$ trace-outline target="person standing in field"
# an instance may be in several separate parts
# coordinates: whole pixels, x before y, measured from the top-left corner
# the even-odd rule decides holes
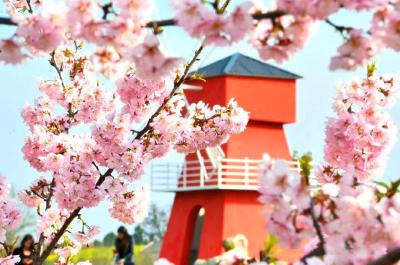
[[[115,248],[114,253],[116,254],[115,263],[117,265],[134,265],[134,263],[132,259],[133,257],[133,243],[132,238],[129,234],[127,230],[124,226],[120,226],[118,230],[117,238],[115,242]]]

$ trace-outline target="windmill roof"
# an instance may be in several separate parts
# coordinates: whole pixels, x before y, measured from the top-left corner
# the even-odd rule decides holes
[[[301,76],[269,64],[248,56],[244,55],[240,53],[236,53],[232,55],[224,58],[201,68],[195,71],[196,73],[201,74],[204,78],[211,77],[230,75],[243,76],[256,77],[263,77],[283,79],[297,79],[302,78]]]

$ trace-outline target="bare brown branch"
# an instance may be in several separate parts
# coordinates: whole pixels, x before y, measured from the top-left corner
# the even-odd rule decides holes
[[[389,251],[389,252],[376,260],[372,262],[368,263],[368,265],[391,265],[396,264],[396,262],[400,261],[400,247],[399,247]]]
[[[252,15],[255,20],[269,19],[273,19],[277,18],[286,14],[286,12],[278,10],[274,11],[273,11],[262,13],[256,13]],[[161,20],[151,21],[146,24],[146,27],[150,28],[159,27],[171,26],[175,26],[177,25],[177,21],[173,18],[169,19],[167,19]],[[16,26],[17,24],[14,22],[9,18],[5,17],[0,17],[0,25]]]

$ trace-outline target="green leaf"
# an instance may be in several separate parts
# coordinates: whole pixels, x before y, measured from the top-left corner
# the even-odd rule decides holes
[[[368,77],[372,77],[373,76],[377,69],[377,67],[376,62],[371,62],[373,63],[368,64],[367,69],[367,75]]]
[[[312,167],[312,160],[313,162],[312,154],[309,152],[301,156],[298,160],[300,167],[301,170],[306,178],[307,178],[311,175]]]
[[[274,246],[276,246],[279,240],[278,241],[278,237],[269,234],[267,237],[264,247],[265,254],[270,254]]]
[[[386,188],[384,189],[389,189],[390,188],[389,184],[381,181],[374,181],[372,182],[380,186]]]

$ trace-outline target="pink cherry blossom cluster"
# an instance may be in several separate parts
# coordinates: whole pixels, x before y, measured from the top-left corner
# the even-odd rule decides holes
[[[57,227],[60,227],[68,216],[69,214],[68,210],[65,209],[51,208],[42,213],[42,214],[36,225],[36,228],[39,234],[42,234],[49,242],[57,231]]]
[[[189,35],[195,38],[204,38],[204,43],[209,44],[213,44],[219,46],[226,46],[243,39],[253,26],[253,20],[250,13],[252,6],[251,2],[245,2],[236,6],[234,10],[229,14],[220,14],[219,10],[212,10],[199,0],[187,0],[181,1],[177,0],[173,0],[172,3],[178,23]]]
[[[19,1],[7,1],[8,12],[13,20],[18,23],[17,36],[27,47],[32,48],[36,51],[42,51],[46,52],[54,50],[61,44],[67,43],[71,38],[76,39],[81,38],[105,47],[110,44],[122,50],[126,49],[136,42],[144,32],[143,25],[151,18],[153,10],[153,1],[118,1],[106,11],[106,7],[94,0],[74,0],[72,1],[59,2],[47,1],[37,1],[33,2],[28,6],[21,7]],[[111,19],[104,19],[105,12],[117,14]],[[42,29],[39,31],[35,29]]]
[[[389,47],[397,51],[399,50],[399,36],[397,27],[399,7],[397,1],[392,2],[388,0],[359,0],[355,1],[349,0],[339,0],[335,1],[327,0],[277,0],[277,10],[283,10],[288,13],[287,17],[296,22],[300,22],[301,27],[290,28],[287,23],[281,23],[276,19],[270,21],[258,23],[254,30],[252,42],[258,50],[262,58],[267,59],[273,59],[279,62],[285,60],[291,59],[294,53],[303,48],[305,41],[309,38],[312,25],[320,21],[327,20],[327,22],[343,35],[344,39],[344,43],[338,48],[338,55],[332,57],[330,69],[335,70],[341,69],[346,70],[354,70],[361,66],[365,66],[376,56],[381,52],[384,47]],[[348,9],[358,12],[365,11],[374,13],[370,29],[368,30],[332,24],[329,17],[341,9]],[[292,31],[292,37],[289,36]]]
[[[333,106],[338,116],[330,119],[327,124],[326,131],[325,159],[327,163],[336,168],[348,171],[354,171],[354,175],[357,179],[361,180],[373,178],[380,176],[385,165],[386,157],[389,151],[396,139],[397,128],[391,119],[386,109],[389,106],[393,104],[400,95],[400,81],[398,75],[391,75],[381,77],[371,76],[361,81],[354,81],[347,83],[339,84],[337,94]]]
[[[340,1],[322,0],[299,0],[301,1],[295,0],[277,0],[277,7],[280,9],[286,10],[295,16],[308,17],[321,20],[326,18],[330,15],[338,11],[340,7]]]
[[[195,150],[203,149],[207,146],[216,146],[226,142],[231,134],[237,134],[241,132],[245,129],[249,117],[248,113],[238,106],[237,102],[232,98],[228,103],[226,107],[222,107],[217,105],[210,109],[208,105],[202,102],[198,102],[197,104],[192,104],[189,109],[189,113],[188,122],[184,123],[183,122],[179,123],[178,130],[176,134],[175,149],[179,152],[188,153],[195,152]]]
[[[95,0],[77,0],[61,2],[51,1],[35,1],[29,5],[10,0],[6,2],[10,16],[18,25],[15,36],[10,39],[0,40],[0,60],[13,64],[21,62],[30,55],[35,56],[57,51],[64,45],[74,44],[81,45],[83,40],[95,44],[97,48],[87,56],[92,63],[92,70],[97,73],[101,73],[107,78],[112,79],[116,76],[122,75],[129,66],[135,68],[138,76],[148,79],[160,79],[170,75],[182,64],[182,58],[165,57],[159,49],[159,42],[155,36],[146,34],[146,24],[151,18],[154,8],[153,1],[144,1],[132,0],[112,2],[104,5]],[[63,50],[55,56],[63,54],[68,57],[71,53],[67,50]],[[80,83],[77,79],[77,85],[86,85]]]
[[[171,78],[176,71],[177,73],[179,67],[183,62],[183,58],[171,57],[166,57],[161,50],[159,41],[157,37],[153,35],[146,35],[142,43],[138,45],[130,51],[130,56],[135,63],[136,74],[139,78],[147,80],[154,80],[158,81]]]
[[[330,67],[331,70],[343,69],[348,70],[354,70],[361,65],[367,65],[374,56],[376,56],[380,49],[380,43],[372,40],[372,38],[365,35],[362,30],[352,30],[349,34],[348,40],[341,45],[338,49],[338,55],[332,57]]]
[[[258,51],[261,58],[265,60],[273,59],[280,63],[287,60],[292,59],[293,55],[304,47],[311,34],[313,21],[308,18],[296,17],[289,15],[285,15],[278,18],[273,21],[269,20],[263,20],[257,23],[257,25],[254,29],[251,36],[250,42]]]
[[[131,224],[138,223],[142,222],[147,215],[147,207],[149,199],[150,193],[148,186],[140,186],[133,192],[129,192],[116,194],[112,199],[112,203],[109,209],[110,215],[114,218],[124,223]]]
[[[339,0],[335,1],[327,0],[277,0],[277,4],[278,8],[289,11],[291,13],[296,16],[308,16],[314,19],[322,20],[326,18],[332,14],[336,12],[341,8],[353,9],[357,11],[368,10],[375,8],[380,7],[386,6],[389,2],[389,0],[355,0],[357,1],[349,0]]]
[[[260,177],[260,191],[261,195],[259,199],[262,203],[267,205],[267,209],[265,215],[268,222],[268,229],[269,233],[279,236],[280,245],[293,248],[299,247],[302,242],[302,239],[307,238],[312,236],[312,225],[308,216],[304,214],[310,205],[310,193],[308,185],[299,173],[296,168],[292,168],[283,160],[273,160],[266,154],[263,158]]]
[[[399,80],[397,75],[375,77],[372,73],[374,68],[370,68],[369,76],[361,81],[355,81],[339,84],[334,104],[337,117],[329,119],[327,123],[325,151],[325,163],[315,167],[314,175],[316,179],[303,170],[291,169],[284,160],[273,160],[268,156],[264,156],[260,181],[261,202],[267,205],[266,214],[269,232],[278,236],[283,245],[297,247],[306,239],[316,237],[319,244],[313,243],[314,248],[324,248],[323,260],[315,259],[316,264],[334,265],[339,264],[367,264],[383,255],[389,250],[399,245],[400,237],[395,228],[400,223],[400,196],[394,183],[380,187],[366,181],[381,177],[384,168],[387,154],[396,140],[397,129],[385,109],[394,103],[399,95]]]
[[[135,122],[140,122],[144,118],[148,117],[148,115],[154,112],[157,106],[161,105],[164,100],[171,92],[173,87],[172,80],[165,79],[165,80],[157,82],[153,80],[140,80],[134,73],[130,73],[123,78],[117,81],[118,93],[123,104],[124,102],[124,112],[128,113]]]
[[[396,1],[397,3],[392,5],[380,7],[373,15],[371,31],[373,38],[381,42],[385,45],[391,48],[396,51],[400,51],[400,38],[398,34],[398,25],[400,21],[400,4]]]
[[[15,255],[11,255],[9,256],[5,256],[7,257],[0,258],[0,264],[5,265],[14,265],[21,261],[21,258],[19,256]]]

